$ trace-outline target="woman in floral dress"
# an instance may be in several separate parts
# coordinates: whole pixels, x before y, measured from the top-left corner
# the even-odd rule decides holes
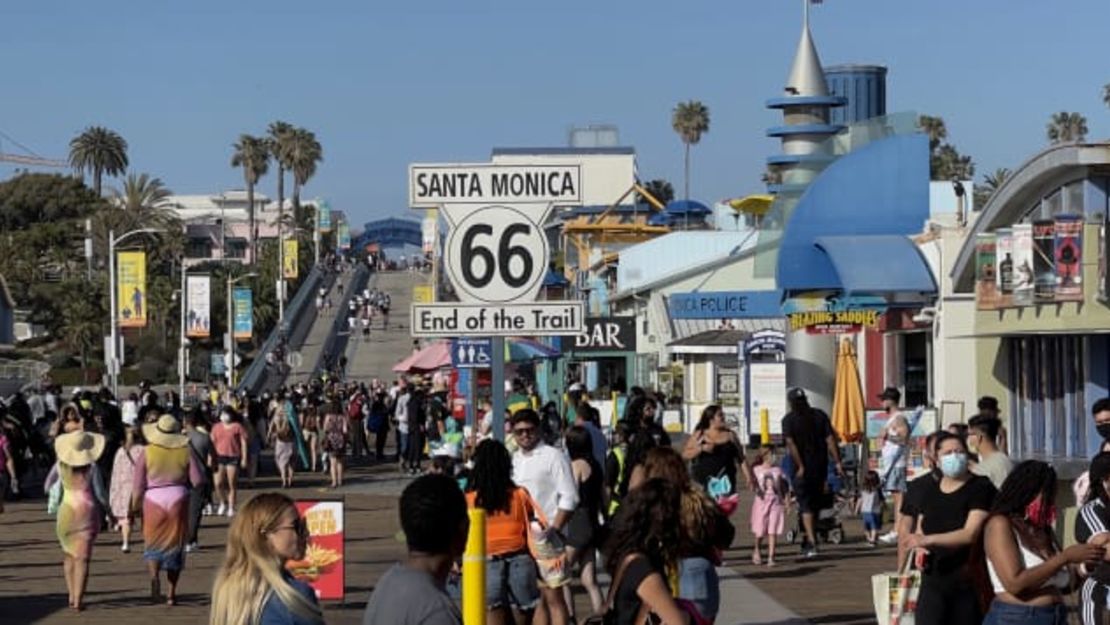
[[[121,552],[130,553],[130,539],[133,528],[130,517],[130,511],[136,459],[144,446],[141,431],[138,424],[132,424],[126,428],[124,445],[118,449],[114,460],[109,491],[110,506],[112,513],[116,518],[122,535]]]

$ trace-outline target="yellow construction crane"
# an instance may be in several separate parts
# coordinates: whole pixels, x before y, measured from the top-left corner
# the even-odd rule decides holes
[[[563,230],[564,243],[563,248],[568,250],[568,243],[575,249],[578,266],[573,269],[583,271],[589,269],[584,264],[589,261],[591,246],[600,248],[603,263],[609,263],[616,259],[617,253],[605,249],[607,245],[638,243],[670,232],[670,227],[663,225],[651,225],[648,220],[652,215],[664,210],[665,206],[646,189],[637,182],[632,185],[614,202],[602,212],[594,216],[584,215],[566,223]],[[637,192],[650,204],[652,208],[636,215],[630,220],[624,219],[619,215],[613,215],[614,211],[632,192]],[[569,279],[574,277],[571,266],[563,268]]]

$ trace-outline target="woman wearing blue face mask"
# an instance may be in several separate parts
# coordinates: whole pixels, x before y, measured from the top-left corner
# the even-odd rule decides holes
[[[922,583],[915,616],[917,625],[981,625],[983,616],[972,588],[973,577],[969,565],[972,545],[978,541],[997,491],[987,478],[971,474],[968,469],[968,452],[965,439],[949,433],[940,433],[936,439],[937,463],[942,475],[941,479],[927,482],[920,493],[920,512],[917,532],[903,538],[906,549],[916,549],[923,569]]]

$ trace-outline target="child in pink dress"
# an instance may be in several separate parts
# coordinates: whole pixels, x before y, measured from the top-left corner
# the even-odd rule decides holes
[[[768,551],[767,566],[775,566],[776,537],[783,533],[785,521],[785,502],[788,489],[782,470],[774,464],[771,446],[762,446],[756,463],[752,468],[758,490],[756,497],[753,501],[751,513],[751,528],[755,539],[752,560],[755,565],[762,564],[761,545],[762,539],[767,538]]]

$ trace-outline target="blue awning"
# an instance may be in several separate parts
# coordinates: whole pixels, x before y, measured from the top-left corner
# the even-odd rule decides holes
[[[565,287],[569,286],[569,280],[564,275],[553,270],[549,269],[543,280],[542,286],[545,288],[552,288]]]
[[[926,260],[912,240],[903,235],[866,235],[862,236],[825,236],[816,238],[815,246],[827,256],[839,279],[842,290],[847,294],[869,293],[874,294],[910,293],[931,294],[937,291],[936,283]]]
[[[671,215],[707,215],[712,213],[712,209],[702,203],[695,200],[673,200],[665,205],[665,212]]]

